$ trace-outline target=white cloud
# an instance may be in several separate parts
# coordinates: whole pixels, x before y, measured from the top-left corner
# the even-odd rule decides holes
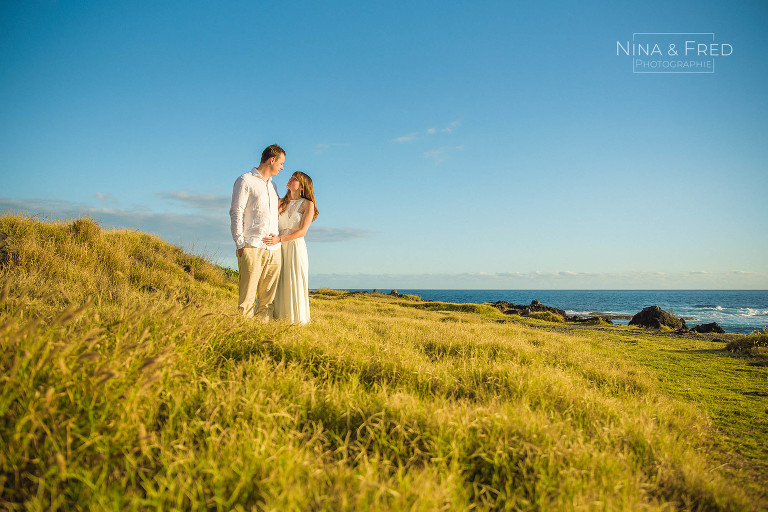
[[[155,234],[166,240],[198,254],[202,254],[218,262],[224,257],[227,264],[233,264],[234,245],[230,233],[229,200],[222,196],[176,192],[166,192],[158,196],[196,208],[196,212],[174,213],[153,211],[143,207],[129,209],[97,208],[84,204],[62,200],[42,199],[29,199],[19,200],[0,197],[0,213],[6,213],[10,210],[19,213],[25,212],[29,215],[61,220],[74,219],[88,216],[100,223],[103,228],[127,228]],[[354,228],[314,228],[309,232],[308,240],[331,243],[371,236],[371,232]]]
[[[323,154],[327,151],[339,147],[345,147],[350,145],[346,143],[319,143],[314,146],[314,154],[319,155]]]
[[[154,212],[143,207],[128,209],[95,208],[88,205],[61,200],[37,199],[16,200],[0,197],[0,210],[13,210],[17,212],[26,212],[31,215],[64,220],[88,216],[100,223],[105,228],[129,228],[155,234],[170,242],[182,245],[186,248],[207,251],[215,250],[227,247],[232,243],[229,233],[229,219],[226,213],[218,215],[205,212],[196,215],[162,212]]]
[[[170,191],[155,194],[158,198],[169,199],[191,208],[200,210],[215,211],[219,212],[224,211],[228,211],[230,204],[231,198],[225,195],[207,194],[201,194],[182,191]]]
[[[424,158],[432,160],[436,162],[440,162],[444,161],[449,154],[463,149],[463,146],[446,146],[428,151],[423,153]]]
[[[307,240],[313,242],[340,242],[353,239],[367,238],[373,234],[369,231],[353,228],[335,228],[313,227],[306,235]]]
[[[461,122],[458,120],[452,122],[441,130],[441,131],[446,133],[450,133],[455,129],[461,125]]]
[[[431,127],[422,132],[412,132],[406,135],[392,139],[393,142],[401,143],[413,141],[423,136],[429,136],[441,133],[451,133],[462,124],[460,120],[456,120],[447,125],[442,128]]]
[[[101,202],[108,202],[116,206],[120,204],[120,201],[110,193],[105,194],[98,192],[94,194],[94,198]]]
[[[409,142],[414,140],[418,137],[416,133],[408,133],[410,134],[404,136],[398,137],[392,140],[394,142],[400,143]]]

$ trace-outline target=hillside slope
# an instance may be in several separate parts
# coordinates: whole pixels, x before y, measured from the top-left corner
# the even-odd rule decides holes
[[[743,428],[707,408],[719,391],[707,391],[701,376],[688,371],[684,344],[705,352],[712,342],[659,340],[639,330],[553,330],[547,322],[506,316],[485,305],[456,306],[321,290],[312,297],[313,323],[304,327],[250,322],[235,315],[237,283],[226,271],[151,236],[133,231],[105,231],[89,218],[57,223],[13,214],[0,218],[0,229],[11,236],[10,256],[0,270],[0,418],[0,506],[13,510],[174,509],[217,510],[457,510],[505,508],[527,510],[759,510],[768,506],[762,490],[768,481],[759,460],[768,435],[758,417],[761,397],[743,409],[758,430]],[[724,357],[718,364],[738,364],[744,371],[736,392],[747,392],[765,380],[764,368]],[[676,377],[707,397],[688,397],[674,391]],[[729,444],[724,432],[745,438]]]

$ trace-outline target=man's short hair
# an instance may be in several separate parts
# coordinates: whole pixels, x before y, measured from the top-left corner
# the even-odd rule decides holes
[[[278,144],[274,144],[267,147],[262,153],[261,159],[260,163],[264,163],[273,157],[278,158],[281,154],[285,154],[285,152]]]

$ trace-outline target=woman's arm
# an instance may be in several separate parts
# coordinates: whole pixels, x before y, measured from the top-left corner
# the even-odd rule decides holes
[[[277,243],[293,240],[305,236],[311,223],[312,223],[314,215],[314,204],[312,201],[306,200],[302,209],[302,220],[299,228],[295,231],[289,234],[279,236],[277,235],[268,235],[262,239],[266,245],[273,245]]]

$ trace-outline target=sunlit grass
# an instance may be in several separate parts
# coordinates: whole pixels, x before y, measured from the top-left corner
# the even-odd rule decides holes
[[[629,328],[571,328],[561,322],[504,315],[490,306],[421,302],[414,299],[319,290],[312,297],[313,324],[302,327],[248,322],[236,315],[236,280],[221,269],[151,236],[133,231],[105,231],[92,221],[44,222],[18,214],[0,218],[0,228],[14,238],[10,263],[0,271],[1,418],[0,504],[11,510],[174,509],[239,510],[574,510],[764,509],[766,423],[758,400],[743,407],[743,419],[759,426],[757,430],[735,420],[718,401],[723,395],[706,387],[729,368],[741,373],[740,381],[728,381],[734,393],[749,392],[766,382],[766,370],[744,357],[734,357],[711,342],[665,338]],[[698,373],[706,366],[712,371],[708,382]]]

